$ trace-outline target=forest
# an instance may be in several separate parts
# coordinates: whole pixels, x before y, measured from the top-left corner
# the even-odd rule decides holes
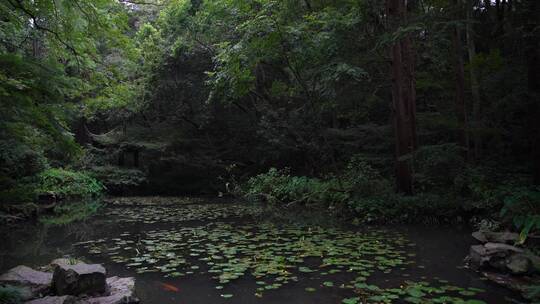
[[[261,303],[457,303],[540,303],[540,0],[0,0],[0,273],[0,304]]]

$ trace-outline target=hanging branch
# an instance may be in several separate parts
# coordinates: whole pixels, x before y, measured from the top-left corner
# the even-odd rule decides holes
[[[70,45],[70,44],[63,40],[59,33],[45,26],[41,25],[38,21],[38,17],[32,12],[29,9],[25,8],[21,0],[17,0],[14,2],[11,0],[7,0],[11,6],[24,12],[27,16],[31,18],[33,25],[37,29],[52,34],[57,41],[66,47],[69,51],[73,53],[77,61],[78,66],[80,66],[80,61],[79,59],[80,55],[74,46]]]

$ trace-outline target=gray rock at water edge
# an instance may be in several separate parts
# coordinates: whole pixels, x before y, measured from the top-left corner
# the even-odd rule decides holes
[[[538,277],[518,276],[507,274],[503,274],[485,271],[481,273],[484,277],[491,281],[507,288],[514,291],[521,293],[525,299],[535,300],[536,296],[530,293],[530,287],[539,285],[540,281]]]
[[[134,304],[139,303],[139,299],[135,295],[134,291],[135,285],[135,279],[131,277],[126,278],[112,277],[107,279],[107,283],[109,288],[109,295],[107,296],[84,299],[76,304]]]
[[[106,292],[106,270],[102,265],[96,264],[91,264],[79,263],[72,265],[61,263],[55,267],[52,285],[54,293],[59,296],[66,295],[100,295]]]
[[[21,288],[23,300],[27,300],[39,297],[45,295],[49,292],[53,276],[52,274],[35,270],[29,267],[21,265],[11,269],[0,276],[0,284],[10,284]]]
[[[499,243],[488,243],[484,245],[474,245],[470,247],[469,258],[471,265],[475,268],[481,268],[487,266],[493,267],[502,271],[506,271],[506,259],[514,253],[520,253],[523,251],[516,247],[510,245]]]
[[[486,250],[483,245],[473,245],[470,248],[469,257],[469,261],[470,261],[472,266],[477,267],[482,267],[486,265],[489,261],[489,255],[488,255]]]
[[[523,254],[513,254],[508,258],[506,259],[505,264],[506,268],[513,274],[519,275],[528,273],[532,271],[533,269],[533,264],[531,260],[527,255]]]
[[[522,253],[523,249],[510,245],[502,243],[493,243],[489,242],[484,245],[484,247],[489,255],[491,255],[496,254],[501,254],[518,253]]]
[[[72,296],[49,296],[47,297],[41,298],[27,302],[24,303],[26,304],[73,304],[77,303],[77,298]]]
[[[497,232],[481,231],[477,231],[472,233],[472,237],[484,244],[489,242],[496,243],[501,243],[512,244],[516,243],[519,239],[519,234],[510,232]]]
[[[484,245],[475,245],[471,246],[469,256],[470,265],[474,268],[482,268],[489,266],[503,272],[508,272],[517,275],[521,275],[533,272],[535,268],[534,260],[535,256],[525,252],[521,249],[507,244],[499,243],[488,243]]]

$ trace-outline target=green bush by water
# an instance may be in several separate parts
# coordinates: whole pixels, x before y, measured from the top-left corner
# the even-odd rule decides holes
[[[86,218],[95,213],[100,206],[99,202],[99,198],[105,188],[99,181],[85,173],[63,169],[51,168],[43,171],[33,177],[27,177],[20,179],[5,189],[0,192],[0,202],[4,203],[2,206],[6,213],[10,213],[20,218],[28,218],[40,213],[40,208],[39,204],[31,203],[38,200],[41,195],[53,198],[57,201],[52,215],[41,216],[40,220],[46,224],[57,225],[63,225],[68,223]]]
[[[345,202],[348,198],[348,193],[340,191],[337,180],[333,179],[324,180],[302,176],[291,176],[287,169],[283,170],[279,170],[275,168],[271,168],[268,172],[256,176],[250,179],[247,183],[247,195],[263,195],[272,204],[286,203],[321,204],[334,204],[338,202]]]
[[[22,303],[21,291],[17,288],[9,285],[5,286],[0,286],[0,304],[17,304]]]
[[[359,157],[353,157],[341,174],[318,178],[291,175],[289,170],[273,168],[248,180],[244,187],[246,195],[250,197],[262,198],[275,207],[286,206],[293,203],[297,205],[326,207],[335,210],[342,210],[356,218],[354,222],[400,223],[407,222],[438,223],[465,219],[475,216],[485,217],[514,223],[515,227],[521,231],[523,241],[531,230],[540,229],[540,195],[538,189],[531,189],[518,186],[524,183],[521,177],[503,174],[503,179],[499,178],[496,172],[482,168],[466,166],[455,145],[445,145],[425,149],[420,152],[416,161],[418,179],[416,185],[419,192],[413,196],[405,196],[396,194],[390,181],[392,177],[386,177]],[[450,170],[456,167],[461,170]]]
[[[85,173],[61,169],[47,169],[38,175],[39,182],[36,189],[37,193],[48,193],[53,194],[57,197],[62,198],[90,198],[99,196],[104,189],[103,185],[98,181]]]
[[[501,216],[505,219],[511,221],[520,232],[520,242],[524,243],[531,232],[540,229],[540,187],[535,187],[527,188],[525,187],[516,188],[504,198],[504,206],[501,211]]]

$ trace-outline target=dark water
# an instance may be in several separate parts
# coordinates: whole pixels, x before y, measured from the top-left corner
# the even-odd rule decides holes
[[[35,223],[16,228],[1,228],[0,251],[0,272],[17,265],[40,266],[46,264],[55,258],[66,256],[81,258],[87,262],[104,264],[109,275],[132,276],[137,278],[136,291],[143,303],[187,303],[192,304],[233,303],[342,303],[342,299],[358,296],[351,288],[338,288],[342,284],[347,285],[356,275],[345,271],[328,275],[319,271],[311,273],[296,273],[297,280],[288,282],[279,288],[265,291],[261,298],[255,295],[259,278],[254,278],[249,270],[244,275],[225,283],[219,283],[208,270],[208,266],[187,257],[189,264],[200,268],[184,277],[165,277],[165,273],[158,272],[138,273],[135,267],[127,268],[125,262],[113,262],[116,252],[127,252],[128,243],[116,248],[112,239],[121,240],[130,239],[139,245],[142,238],[152,233],[159,236],[158,245],[171,235],[171,242],[205,242],[204,238],[195,240],[196,233],[214,229],[213,222],[220,222],[220,244],[228,244],[227,236],[237,238],[230,241],[228,248],[234,247],[235,242],[242,243],[242,239],[235,236],[239,231],[248,235],[263,234],[259,229],[247,232],[246,224],[255,227],[265,222],[260,217],[253,219],[231,211],[240,207],[224,205],[226,212],[214,206],[207,208],[179,206],[157,211],[159,207],[142,208],[137,206],[107,208],[98,215],[84,222],[61,227],[44,227]],[[468,230],[457,227],[445,228],[396,226],[379,228],[374,232],[369,229],[360,229],[356,231],[336,230],[335,234],[328,236],[329,240],[320,240],[319,244],[330,244],[336,236],[345,233],[351,236],[370,233],[381,238],[381,243],[394,238],[402,239],[399,244],[406,244],[406,251],[409,255],[406,262],[384,272],[375,269],[367,278],[367,282],[383,288],[398,288],[408,281],[448,284],[464,288],[474,287],[484,290],[470,299],[482,300],[486,303],[511,303],[518,297],[504,289],[480,279],[478,275],[462,266],[469,246],[473,241]],[[72,245],[77,242],[105,240],[99,252],[92,253],[88,246]],[[320,263],[319,259],[307,257],[302,264],[316,269]],[[331,288],[322,286],[324,281],[330,281],[336,285]],[[270,233],[273,244],[284,242]],[[176,291],[164,287],[164,283],[177,287]],[[181,240],[175,231],[186,231]],[[193,227],[194,239],[188,236]],[[146,223],[141,220],[145,218],[154,218]],[[279,231],[280,228],[272,228],[266,231]],[[405,303],[400,300],[393,300],[392,303]],[[202,218],[197,217],[200,208]],[[307,292],[306,288],[316,288]],[[233,295],[225,299],[223,295]],[[324,233],[317,238],[324,238]],[[115,251],[110,256],[108,251]],[[190,245],[185,248],[196,248]],[[223,289],[215,288],[223,285]]]

